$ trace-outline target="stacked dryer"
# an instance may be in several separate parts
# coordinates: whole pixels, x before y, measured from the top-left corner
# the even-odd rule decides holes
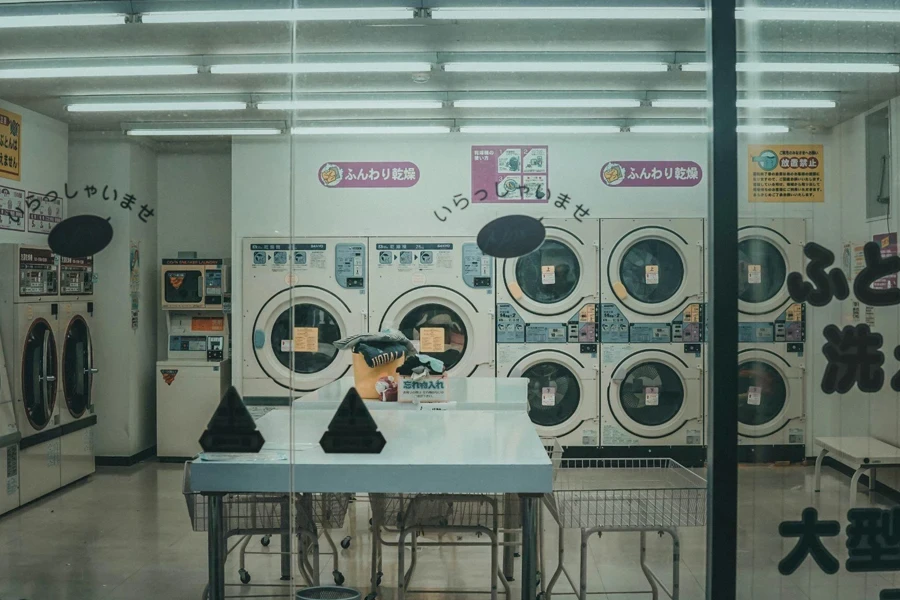
[[[21,436],[19,458],[20,503],[25,504],[59,488],[61,484],[60,453],[60,417],[57,399],[60,371],[57,342],[60,338],[58,262],[56,256],[47,248],[9,244],[0,245],[0,332],[3,336],[4,351],[11,377],[11,386],[16,418]]]
[[[804,272],[803,249],[805,242],[805,221],[801,219],[742,219],[739,225],[738,251],[739,257],[739,343],[738,366],[739,387],[738,406],[740,459],[746,461],[801,460],[805,457],[805,420],[804,397],[805,373],[805,305],[792,302],[787,289],[787,275],[791,272]]]
[[[5,486],[0,486],[0,516],[20,506],[19,483],[19,442],[21,438],[16,421],[9,376],[10,370],[6,362],[2,341],[0,341],[0,473],[5,473]],[[4,332],[0,331],[1,339]]]
[[[671,455],[679,449],[688,449],[682,460],[702,460],[703,426],[703,386],[704,296],[703,219],[600,219],[601,254],[601,306],[600,325],[602,348],[600,389],[601,443],[605,451],[615,455],[617,447],[645,446],[650,454]]]
[[[500,281],[497,292],[497,376],[502,377],[524,377],[528,379],[528,413],[541,436],[557,438],[562,446],[598,447],[599,443],[598,374],[598,268],[599,232],[596,220],[544,219],[546,238],[538,249],[522,257],[498,261]]]

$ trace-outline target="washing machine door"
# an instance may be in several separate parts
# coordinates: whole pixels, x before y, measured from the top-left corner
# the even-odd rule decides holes
[[[697,368],[692,368],[679,357],[666,351],[648,350],[629,355],[614,368],[607,392],[607,400],[612,415],[622,428],[637,437],[648,439],[659,439],[677,432],[689,422],[700,418],[701,371]]]
[[[507,377],[523,377],[528,379],[527,391],[528,413],[532,421],[537,427],[539,434],[546,437],[560,437],[572,432],[582,424],[585,419],[597,416],[586,414],[589,409],[588,403],[597,401],[591,398],[597,391],[586,389],[584,382],[588,367],[573,355],[557,350],[548,349],[533,352],[521,358],[503,374]]]
[[[256,360],[264,372],[276,383],[284,388],[299,392],[313,391],[345,375],[351,369],[351,357],[349,353],[341,353],[333,343],[352,333],[361,333],[363,315],[354,315],[351,309],[336,295],[320,288],[305,286],[298,286],[278,292],[263,305],[255,319],[251,343]]]
[[[94,366],[90,329],[82,316],[76,315],[69,322],[63,343],[62,356],[62,381],[63,393],[68,411],[75,419],[83,416],[91,404],[91,393],[93,377],[97,370]]]
[[[792,366],[785,358],[771,351],[760,349],[740,351],[738,370],[738,409],[739,435],[748,438],[760,438],[776,433],[785,427],[791,420],[802,417],[803,407],[802,373],[800,369]]]
[[[479,309],[470,299],[450,288],[431,286],[422,286],[408,291],[397,298],[389,305],[378,325],[379,330],[390,328],[400,330],[408,339],[418,342],[420,352],[441,360],[449,376],[471,376],[481,366],[490,364],[493,350],[491,315],[485,309]]]
[[[662,226],[643,226],[635,229],[622,236],[610,252],[606,267],[606,274],[610,288],[618,301],[634,312],[645,316],[656,316],[666,314],[682,308],[688,303],[701,300],[701,289],[702,250],[698,242],[700,238],[690,240],[672,229]],[[702,225],[699,233],[702,237]]]
[[[23,403],[26,417],[34,430],[41,431],[50,423],[54,413],[56,400],[58,366],[57,361],[56,344],[52,329],[48,321],[39,317],[33,321],[29,328],[24,344],[22,362],[23,377],[22,382]]]
[[[787,284],[787,275],[793,263],[800,267],[800,248],[792,248],[789,240],[774,230],[763,226],[747,226],[739,229],[738,253],[738,288],[739,310],[742,314],[755,315],[769,313],[786,305],[790,300]]]
[[[592,240],[582,239],[565,229],[557,226],[547,226],[545,240],[536,250],[522,257],[503,261],[503,281],[507,291],[514,302],[532,314],[548,316],[564,315],[568,317],[581,307],[586,299],[598,295],[596,275],[597,271],[596,248],[592,246]]]

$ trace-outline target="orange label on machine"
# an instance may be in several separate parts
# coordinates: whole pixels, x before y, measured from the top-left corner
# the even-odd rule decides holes
[[[193,317],[191,324],[191,331],[212,331],[219,332],[224,330],[224,318],[220,317]]]
[[[424,327],[419,329],[420,346],[419,350],[424,353],[440,353],[445,351],[445,329],[438,327]]]
[[[298,352],[318,352],[318,328],[314,327],[294,327],[293,351]]]

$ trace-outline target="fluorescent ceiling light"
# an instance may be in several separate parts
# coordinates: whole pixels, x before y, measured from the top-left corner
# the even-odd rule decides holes
[[[660,99],[651,101],[651,106],[655,108],[709,108],[711,104],[710,100],[700,99]]]
[[[788,8],[737,8],[736,13],[736,18],[746,20],[771,21],[822,21],[845,22],[877,22],[882,23],[891,22],[895,23],[900,22],[900,11],[894,10],[862,9]]]
[[[35,68],[22,67],[11,69],[0,69],[0,79],[70,78],[99,77],[173,75],[184,75],[195,74],[199,71],[197,66],[183,65],[132,65],[128,66],[67,67],[57,67]]]
[[[786,126],[766,125],[737,125],[737,133],[787,133],[791,130]]]
[[[69,14],[12,16],[0,17],[0,29],[11,28],[27,28],[73,26],[97,26],[126,24],[126,14],[108,14]]]
[[[707,16],[703,8],[641,7],[530,7],[524,6],[507,8],[497,7],[469,8],[432,8],[431,13],[432,19],[443,20],[528,20],[532,19],[549,20],[572,20],[589,19],[612,20],[664,20],[687,19],[703,19]]]
[[[354,135],[359,134],[363,135],[370,134],[441,134],[450,132],[450,127],[446,126],[318,126],[314,127],[292,127],[291,133],[297,135]]]
[[[276,135],[281,134],[282,130],[275,128],[170,128],[166,129],[129,129],[126,131],[127,135],[136,136],[245,136]]]
[[[453,106],[457,108],[635,108],[640,107],[642,101],[635,99],[569,99],[561,98],[557,99],[550,98],[546,99],[462,99],[453,101]]]
[[[511,73],[534,72],[665,72],[669,69],[667,63],[649,62],[607,62],[585,61],[568,61],[564,62],[544,61],[514,62],[507,61],[485,62],[476,62],[450,62],[443,65],[444,72],[506,72]]]
[[[801,99],[738,99],[737,106],[741,108],[832,108],[836,107],[836,102],[831,100]],[[709,108],[711,104],[710,100],[698,99],[661,99],[651,101],[651,106],[655,108]]]
[[[326,63],[308,62],[300,63],[262,63],[228,64],[212,65],[210,69],[212,74],[297,74],[320,73],[379,73],[416,72],[431,71],[432,63],[424,62],[330,62]]]
[[[461,126],[459,129],[461,133],[490,134],[515,134],[519,133],[530,134],[561,133],[583,134],[596,133],[617,133],[621,132],[621,128],[617,126],[580,125],[538,125],[534,126],[522,125],[501,125],[497,126],[487,125],[474,125],[470,126]]]
[[[808,73],[896,73],[900,72],[900,65],[884,63],[800,63],[788,62],[780,63],[744,62],[737,64],[737,71],[741,72]],[[680,65],[683,72],[704,72],[709,70],[709,64],[701,62],[691,62]]]
[[[170,111],[210,111],[233,110],[243,110],[247,108],[247,102],[211,101],[198,101],[162,102],[129,102],[107,103],[88,103],[70,104],[66,106],[68,112],[147,112]]]
[[[261,110],[352,110],[356,109],[365,110],[396,109],[439,109],[443,107],[443,103],[439,100],[399,100],[352,100],[346,101],[334,100],[267,101],[258,103],[257,108]]]
[[[642,126],[631,126],[628,130],[632,133],[710,133],[711,127],[704,125],[644,125]]]
[[[414,8],[382,7],[358,8],[342,8],[271,9],[253,10],[166,11],[144,13],[141,18],[142,22],[148,24],[171,23],[223,23],[246,22],[286,22],[309,21],[367,21],[412,19],[415,15]]]

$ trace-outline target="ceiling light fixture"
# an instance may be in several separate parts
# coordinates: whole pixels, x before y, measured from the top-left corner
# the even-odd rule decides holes
[[[379,21],[412,19],[415,15],[414,8],[386,7],[372,7],[370,8],[322,8],[288,9],[184,11],[161,11],[144,13],[141,17],[142,22],[148,24],[177,24],[267,22],[337,21]]]
[[[458,128],[461,133],[482,134],[551,134],[555,133],[566,134],[585,134],[596,133],[601,134],[620,133],[622,129],[618,126],[592,125],[536,125],[532,126],[526,125],[469,125]]]
[[[737,125],[737,133],[787,133],[791,130],[788,126],[773,125]]]
[[[481,7],[435,8],[431,9],[431,19],[442,20],[576,20],[586,19],[609,20],[670,20],[703,19],[707,16],[703,8],[677,7],[536,7],[518,6],[509,8],[497,7]]]
[[[394,73],[431,71],[431,63],[423,62],[301,62],[299,63],[260,63],[228,64],[212,65],[209,70],[214,74],[303,74],[324,73],[328,74],[343,73]]]
[[[741,72],[802,73],[900,73],[900,65],[885,63],[814,63],[776,62],[772,63],[754,62],[737,63],[737,71]],[[681,65],[681,70],[685,72],[704,72],[709,70],[709,63],[701,62],[689,62]]]
[[[450,133],[450,126],[302,126],[292,128],[291,133],[295,135],[324,135],[389,134],[437,134]]]
[[[15,28],[29,28],[75,26],[96,26],[117,25],[126,24],[126,14],[112,13],[104,14],[67,14],[12,16],[0,17],[0,29]]]
[[[135,76],[189,75],[198,73],[198,67],[187,65],[132,65],[128,66],[64,67],[48,67],[40,68],[22,67],[10,69],[0,69],[0,79],[24,79],[57,78],[115,77]]]
[[[679,108],[692,109],[696,108],[701,109],[711,107],[711,101],[704,99],[660,99],[651,101],[651,106],[655,108]]]
[[[128,102],[106,103],[79,103],[66,105],[66,110],[70,112],[91,113],[120,112],[149,112],[172,111],[214,111],[243,110],[247,108],[247,102],[211,101],[189,101],[169,102],[162,101],[158,102]]]
[[[405,109],[439,109],[443,107],[443,103],[439,100],[405,100],[400,99],[396,100],[305,100],[285,101],[265,101],[257,103],[257,108],[261,110],[372,110]]]
[[[776,8],[746,7],[736,9],[736,18],[744,20],[767,21],[803,21],[820,22],[824,21],[839,22],[864,22],[895,23],[900,22],[900,11],[896,10],[861,9],[789,8]]]
[[[477,62],[448,62],[443,65],[443,70],[447,72],[463,72],[467,73],[494,72],[520,73],[529,72],[551,73],[556,72],[590,72],[607,73],[616,72],[620,73],[639,72],[667,72],[669,67],[667,63],[653,62],[607,62],[585,61],[569,61],[565,62],[543,61],[516,62],[506,61]]]
[[[805,99],[739,99],[736,104],[740,108],[835,108],[837,103],[831,100]],[[702,109],[711,107],[711,101],[703,99],[660,99],[651,101],[651,106],[655,108],[695,108]]]
[[[540,99],[465,99],[455,100],[451,103],[457,108],[584,108],[637,108],[641,106],[641,101],[636,99],[570,99],[562,98],[556,99],[552,98]]]
[[[148,128],[146,129],[130,129],[126,130],[126,134],[132,136],[149,136],[166,137],[175,136],[179,137],[184,136],[250,136],[277,135],[282,133],[282,129],[272,128],[168,128],[152,129]]]
[[[711,127],[704,125],[639,125],[628,128],[631,133],[708,133],[712,130]]]

